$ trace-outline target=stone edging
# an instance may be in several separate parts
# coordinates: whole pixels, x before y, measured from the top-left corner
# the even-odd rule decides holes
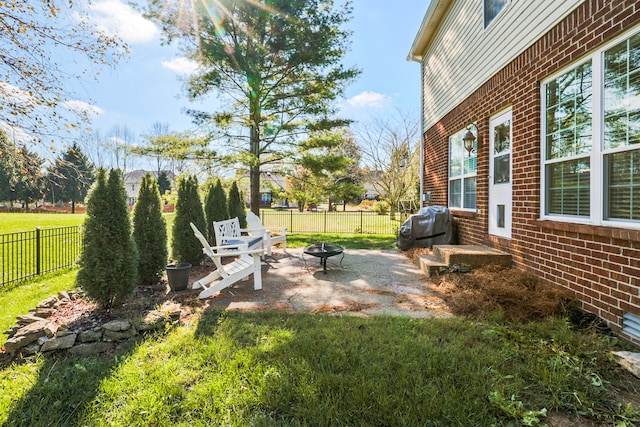
[[[61,292],[57,295],[41,302],[26,315],[20,316],[16,319],[16,325],[5,332],[9,337],[4,345],[5,351],[12,356],[21,355],[26,356],[38,353],[48,353],[62,350],[74,355],[85,356],[112,351],[145,333],[165,328],[167,323],[173,324],[180,322],[181,307],[179,303],[167,302],[157,309],[149,312],[139,321],[124,319],[111,320],[99,325],[88,324],[82,328],[76,328],[66,325],[60,325],[48,320],[58,305],[69,304],[81,297],[79,292],[71,292]]]

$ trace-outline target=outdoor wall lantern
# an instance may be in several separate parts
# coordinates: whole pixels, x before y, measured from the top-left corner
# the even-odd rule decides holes
[[[474,124],[470,124],[467,128],[463,135],[462,139],[464,144],[464,147],[470,158],[472,152],[474,148],[474,144],[476,140],[476,135],[472,132],[471,128],[475,129],[475,133],[478,134],[478,129]]]

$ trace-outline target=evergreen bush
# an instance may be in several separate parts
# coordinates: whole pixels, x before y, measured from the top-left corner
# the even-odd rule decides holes
[[[162,276],[168,258],[166,224],[162,214],[162,207],[158,183],[151,174],[147,174],[143,177],[134,211],[133,223],[134,223],[133,235],[139,255],[138,263],[139,285],[152,285],[158,283]]]
[[[84,225],[84,246],[79,262],[80,268],[76,280],[77,285],[86,291],[88,296],[98,302],[102,307],[109,309],[132,293],[137,283],[137,250],[131,234],[131,226],[123,180],[119,170],[111,170],[107,180],[105,169],[99,169],[96,184],[88,199],[86,217]]]
[[[177,195],[177,200],[175,209],[176,215],[173,225],[172,234],[172,256],[175,261],[179,263],[189,263],[195,266],[200,264],[204,258],[201,244],[194,235],[193,231],[190,226],[191,221],[200,231],[207,230],[205,220],[203,207],[198,192],[198,183],[197,178],[193,176],[182,177],[178,180]]]
[[[228,208],[229,218],[237,217],[241,228],[247,228],[246,214],[245,210],[245,206],[241,196],[236,182],[234,181],[231,186],[228,197]]]
[[[205,212],[207,227],[208,238],[209,242],[215,242],[215,233],[212,222],[225,220],[230,218],[228,211],[226,195],[219,179],[217,179],[215,183],[210,185],[208,192],[205,198]]]

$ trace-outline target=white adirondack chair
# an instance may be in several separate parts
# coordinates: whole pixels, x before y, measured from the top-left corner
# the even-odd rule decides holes
[[[260,235],[264,241],[264,247],[268,256],[272,255],[272,246],[274,245],[281,244],[282,249],[286,251],[286,228],[281,228],[280,234],[273,235],[271,231],[265,228],[260,219],[257,215],[250,211],[249,210],[246,217],[249,228],[248,230],[250,234]]]
[[[254,290],[262,290],[261,265],[260,256],[264,253],[262,248],[249,250],[246,242],[221,246],[217,246],[211,247],[204,236],[193,223],[190,223],[195,235],[201,243],[203,247],[203,251],[216,265],[217,269],[208,275],[196,281],[192,285],[192,289],[204,288],[199,295],[200,299],[208,298],[215,293],[243,279],[247,279],[249,275],[253,274],[254,284]],[[233,262],[225,264],[222,264],[222,257],[237,257]]]
[[[248,234],[249,230],[240,228],[239,221],[237,217],[227,220],[213,222],[216,241],[216,246],[220,246],[244,244],[251,250],[261,248],[262,250],[264,241],[262,236],[260,233],[253,235]]]

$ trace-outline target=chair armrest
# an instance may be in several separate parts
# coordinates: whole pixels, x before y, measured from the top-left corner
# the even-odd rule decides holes
[[[233,251],[229,251],[217,252],[212,255],[214,257],[226,257],[230,256],[251,255],[261,255],[265,252],[261,249],[256,249],[258,250],[249,250]]]

